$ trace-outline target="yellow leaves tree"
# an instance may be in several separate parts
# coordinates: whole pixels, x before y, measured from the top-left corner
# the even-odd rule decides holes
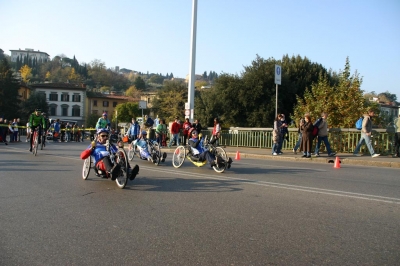
[[[23,65],[19,71],[21,75],[22,81],[26,83],[28,83],[32,75],[32,73],[31,75],[32,70],[28,65],[24,65],[24,67]]]
[[[45,75],[45,79],[49,81],[51,80],[51,75],[50,71],[47,71]]]
[[[131,86],[126,90],[125,95],[136,99],[140,99],[141,95],[141,91],[139,91],[135,86]]]
[[[69,75],[68,74],[68,79],[72,81],[79,81],[80,77],[80,75],[76,73],[74,68],[71,68]]]

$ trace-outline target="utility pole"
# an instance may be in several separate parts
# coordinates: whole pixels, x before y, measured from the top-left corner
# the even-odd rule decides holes
[[[189,119],[191,123],[194,121],[194,103],[195,81],[196,78],[195,75],[196,43],[196,39],[197,21],[197,0],[193,0],[192,17],[191,43],[190,56],[190,64],[188,90],[188,105],[190,112]]]

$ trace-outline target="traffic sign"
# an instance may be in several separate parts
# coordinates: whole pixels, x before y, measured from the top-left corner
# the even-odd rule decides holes
[[[185,116],[189,116],[190,114],[190,109],[186,109],[185,112]]]
[[[281,72],[282,70],[280,65],[275,65],[275,84],[280,85],[281,85]]]

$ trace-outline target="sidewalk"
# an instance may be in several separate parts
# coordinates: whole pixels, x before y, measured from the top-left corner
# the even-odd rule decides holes
[[[269,159],[273,160],[305,162],[320,163],[331,163],[333,168],[336,157],[340,157],[339,158],[341,165],[353,165],[383,167],[400,168],[400,158],[396,158],[391,155],[387,156],[381,156],[373,158],[368,154],[364,154],[363,156],[357,157],[350,153],[339,153],[332,157],[328,157],[326,153],[320,153],[321,157],[302,158],[302,151],[295,154],[290,150],[284,150],[282,155],[273,156],[271,149],[250,148],[242,147],[231,147],[227,146],[226,148],[222,146],[226,151],[228,156],[232,158],[235,162],[236,153],[239,152],[241,158]],[[168,152],[168,153],[172,153],[176,147],[174,145],[171,149],[164,148],[162,149]]]

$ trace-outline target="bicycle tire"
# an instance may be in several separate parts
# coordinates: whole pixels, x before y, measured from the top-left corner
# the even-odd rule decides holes
[[[115,158],[115,162],[119,164],[121,167],[120,173],[116,180],[115,180],[118,187],[122,189],[125,187],[128,181],[128,160],[127,155],[124,149],[120,148],[119,148],[116,154]]]

